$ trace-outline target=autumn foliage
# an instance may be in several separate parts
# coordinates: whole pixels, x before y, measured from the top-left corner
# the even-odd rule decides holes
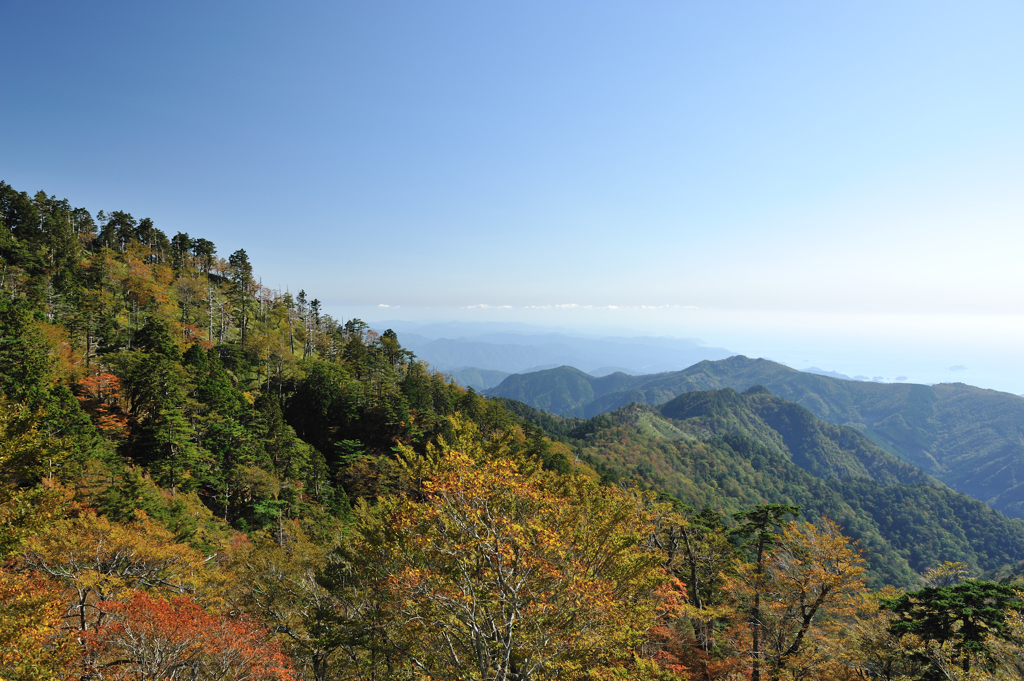
[[[765,488],[771,470],[790,465],[780,451],[721,443],[671,427],[671,439],[635,439],[644,421],[562,422],[465,390],[403,349],[393,329],[378,333],[360,319],[335,320],[314,297],[262,287],[244,249],[220,258],[213,243],[181,232],[169,238],[148,221],[120,211],[95,216],[41,193],[32,197],[0,186],[0,681],[115,680],[180,681],[698,681],[1007,680],[1024,678],[1024,604],[1012,587],[966,580],[968,566],[957,562],[926,575],[923,591],[870,593],[864,586],[864,559],[843,528],[823,516],[797,522],[792,486]],[[677,463],[714,484],[663,484]],[[601,461],[639,462],[642,447],[652,466],[601,467]],[[733,454],[750,455],[751,469],[737,478]],[[677,500],[644,484],[675,491]]]
[[[127,416],[121,411],[121,383],[119,378],[113,374],[104,372],[82,378],[78,383],[78,392],[76,396],[81,403],[84,410],[92,416],[97,427],[102,431],[110,435],[115,436],[123,434],[127,427]]]
[[[87,667],[103,678],[117,680],[151,679],[160,681],[183,679],[214,679],[228,681],[292,681],[289,661],[272,641],[266,631],[248,620],[208,614],[191,598],[177,595],[166,600],[137,590],[126,602],[103,601],[97,606],[106,614],[105,623],[87,634],[85,640]]]
[[[631,496],[584,479],[542,474],[507,459],[479,462],[454,451],[441,460],[438,473],[423,484],[424,500],[396,497],[359,511],[359,534],[345,553],[349,592],[376,584],[385,604],[378,620],[382,638],[390,643],[392,660],[407,667],[409,672],[434,678],[519,679],[573,678],[601,661],[614,659],[640,644],[653,619],[658,588],[665,580],[658,556],[643,549],[645,520]]]
[[[61,678],[77,657],[78,650],[62,626],[63,600],[61,591],[55,583],[36,575],[0,569],[0,677],[6,681],[48,681]]]
[[[140,590],[160,590],[170,594],[195,593],[215,579],[204,567],[203,555],[177,542],[169,531],[142,515],[133,523],[120,523],[99,515],[93,510],[83,510],[72,517],[56,519],[45,532],[29,538],[24,544],[22,563],[64,585],[65,626],[82,631],[88,631],[102,625],[108,612],[99,603],[129,597]]]

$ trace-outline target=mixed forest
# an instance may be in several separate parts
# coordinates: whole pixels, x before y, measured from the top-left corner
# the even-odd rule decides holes
[[[263,287],[244,249],[223,255],[210,240],[180,232],[169,237],[150,220],[119,211],[91,213],[42,192],[31,195],[0,184],[0,679],[378,680],[711,679],[1020,679],[1024,673],[1024,595],[1007,575],[1023,557],[1024,526],[958,494],[849,429],[828,424],[763,388],[695,392],[656,408],[636,404],[589,420],[559,418],[516,401],[486,398],[420,363],[393,332],[326,315],[316,297]]]

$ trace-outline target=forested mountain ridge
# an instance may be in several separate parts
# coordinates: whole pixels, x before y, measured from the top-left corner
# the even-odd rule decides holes
[[[17,570],[0,569],[0,676],[12,679],[65,678],[61,669],[100,675],[103,659],[134,658],[122,629],[101,627],[103,622],[172,626],[188,617],[203,639],[166,663],[193,678],[292,678],[292,672],[321,680],[348,673],[325,658],[341,655],[333,608],[339,604],[316,580],[360,518],[394,495],[423,496],[424,456],[435,478],[456,448],[482,467],[488,457],[509,458],[533,477],[577,473],[583,481],[596,477],[584,464],[571,465],[566,448],[491,401],[448,381],[400,345],[394,332],[375,333],[358,319],[340,322],[323,313],[317,299],[261,287],[244,249],[219,258],[214,243],[181,232],[169,238],[151,222],[122,211],[92,214],[41,192],[32,198],[0,182],[0,557]],[[228,615],[234,607],[288,634],[276,637],[262,627],[233,629]],[[252,586],[273,590],[279,578],[293,580],[286,609]],[[309,600],[334,599],[327,610],[310,611]],[[349,649],[355,668],[363,664],[359,647]],[[221,661],[237,666],[217,672],[207,667]]]
[[[974,581],[906,593],[865,591],[865,558],[826,514],[839,520],[869,550],[872,583],[949,584],[970,571],[1016,561],[1013,523],[938,486],[850,431],[825,424],[762,390],[688,396],[668,407],[680,420],[639,406],[587,421],[567,420],[463,389],[415,358],[390,329],[378,334],[358,319],[334,321],[313,298],[262,288],[243,249],[221,258],[212,242],[180,232],[169,238],[151,222],[120,211],[92,214],[41,192],[31,197],[0,182],[0,677],[12,681],[139,678],[256,681],[408,681],[416,677],[511,681],[646,679],[652,681],[741,679],[762,668],[770,679],[839,679],[899,668],[902,679],[930,678],[952,664],[1010,673],[1024,656],[1024,606],[1010,586]],[[930,638],[927,656],[897,625],[922,619],[911,608],[960,595],[961,586],[999,606],[986,612],[986,634],[967,648],[942,631]],[[612,374],[597,389],[616,390],[632,379]],[[956,630],[975,613],[968,607],[952,613]],[[953,517],[947,528],[927,521]]]
[[[704,426],[717,433],[723,421],[729,424],[728,431],[758,440],[766,444],[775,439],[796,465],[820,478],[865,478],[885,484],[897,483],[937,483],[919,469],[900,460],[876,446],[855,429],[845,426],[836,426],[819,419],[798,404],[777,397],[761,386],[755,386],[740,394],[731,389],[685,393],[657,409],[662,415],[681,421],[688,421],[695,427]]]
[[[357,318],[342,323],[321,312],[320,300],[260,286],[244,249],[220,258],[212,241],[179,233],[170,239],[151,222],[120,211],[92,215],[41,193],[31,198],[0,183],[0,258],[3,264],[0,279],[0,385],[6,398],[20,400],[52,417],[50,432],[77,438],[78,458],[64,462],[69,475],[87,475],[108,482],[91,486],[92,496],[118,495],[123,461],[140,466],[155,484],[186,495],[198,495],[215,516],[245,530],[316,511],[344,517],[352,499],[375,495],[382,475],[377,469],[398,445],[423,450],[428,442],[449,431],[448,416],[465,413],[485,430],[520,424],[520,438],[540,435],[496,405],[432,372],[399,344],[395,332],[375,333]]]
[[[572,367],[562,367],[523,374],[514,374],[507,377],[495,388],[483,391],[484,395],[513,399],[561,416],[571,416],[582,417],[588,414],[587,406],[606,394],[618,394],[651,379],[651,375],[633,376],[618,371],[601,377],[595,377]]]
[[[961,561],[979,571],[1014,562],[1024,553],[1024,522],[1003,516],[980,502],[953,491],[916,468],[882,450],[853,428],[836,426],[819,419],[799,405],[774,396],[758,385],[741,394],[729,389],[686,393],[657,408],[635,404],[588,420],[561,418],[523,406],[508,406],[571,444],[580,456],[610,480],[641,480],[645,485],[700,506],[708,506],[727,514],[759,502],[799,505],[808,516],[826,515],[836,521],[867,550],[874,582],[912,585],[921,571],[938,560]]]
[[[740,391],[762,384],[775,395],[796,402],[829,423],[857,428],[878,445],[958,490],[1014,517],[1024,517],[1024,399],[1015,395],[954,383],[929,386],[903,383],[887,384],[846,380],[798,371],[767,360],[738,356],[723,360],[701,362],[685,370],[642,377],[624,389],[595,396],[591,401],[569,400],[550,391],[551,376],[542,372],[522,375],[485,392],[489,395],[511,397],[535,406],[571,403],[572,408],[562,415],[594,416],[634,402],[659,406],[682,393],[728,387]]]

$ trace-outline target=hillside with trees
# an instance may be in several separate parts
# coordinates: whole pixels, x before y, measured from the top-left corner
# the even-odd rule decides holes
[[[977,573],[1017,562],[1024,545],[1024,522],[1006,517],[974,499],[955,492],[928,475],[877,447],[854,428],[835,426],[817,418],[799,405],[776,397],[760,386],[741,394],[729,389],[687,393],[658,408],[635,404],[589,420],[564,419],[509,403],[511,408],[572,446],[577,455],[610,481],[631,480],[699,507],[708,507],[726,516],[755,504],[773,503],[800,506],[805,513],[832,518],[868,552],[868,580],[877,585],[914,586],[921,572],[943,560],[962,562]]]
[[[596,416],[632,403],[660,405],[686,392],[728,388],[741,391],[760,384],[776,395],[799,404],[820,418],[836,425],[855,427],[879,446],[957,490],[984,502],[1010,516],[1024,518],[1024,448],[1019,435],[1024,429],[1024,399],[1018,396],[956,383],[929,386],[905,383],[881,383],[847,380],[798,371],[767,360],[738,356],[723,360],[701,362],[683,371],[624,378],[623,388],[611,391],[566,390],[569,380],[554,378],[573,374],[573,385],[604,380],[574,375],[571,367],[508,377],[503,383],[484,394],[510,398],[564,416]]]
[[[392,330],[376,333],[358,319],[335,320],[309,295],[265,288],[242,248],[223,257],[211,241],[179,232],[172,236],[124,211],[91,213],[41,192],[32,197],[0,182],[0,678],[12,681],[71,679],[307,680],[490,679],[853,679],[1018,678],[1024,663],[1024,603],[1014,586],[975,579],[981,569],[1019,561],[1018,524],[947,490],[850,429],[830,425],[764,391],[699,393],[662,408],[632,407],[590,420],[564,419],[465,390],[416,359]]]

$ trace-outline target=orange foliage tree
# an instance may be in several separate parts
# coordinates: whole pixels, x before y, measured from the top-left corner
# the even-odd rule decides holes
[[[729,646],[729,636],[718,636],[737,620],[737,613],[731,598],[730,577],[739,562],[740,554],[728,536],[728,531],[719,514],[708,508],[699,512],[677,502],[659,502],[651,507],[656,529],[648,542],[665,553],[666,561],[665,567],[684,588],[663,594],[660,604],[659,625],[649,632],[646,646],[663,669],[680,674],[685,666],[687,677],[696,681],[719,681],[738,677],[748,666],[747,661]]]
[[[121,435],[127,427],[127,417],[122,413],[120,405],[122,388],[120,380],[116,375],[104,372],[82,378],[78,383],[76,396],[85,411],[91,415],[97,427],[106,433],[113,436]]]
[[[678,633],[679,625],[685,621],[691,609],[687,602],[687,590],[685,584],[677,578],[670,576],[656,592],[657,602],[655,625],[648,630],[645,641],[638,651],[637,662],[641,659],[652,661],[665,677],[689,679],[688,670],[689,647],[682,641]]]
[[[226,681],[287,681],[293,679],[288,659],[284,656],[265,630],[246,620],[208,614],[191,597],[175,596],[166,600],[137,590],[124,602],[100,602],[97,607],[107,614],[104,623],[85,635],[87,666],[105,679],[120,680],[150,679],[164,681],[180,679],[214,679]]]

